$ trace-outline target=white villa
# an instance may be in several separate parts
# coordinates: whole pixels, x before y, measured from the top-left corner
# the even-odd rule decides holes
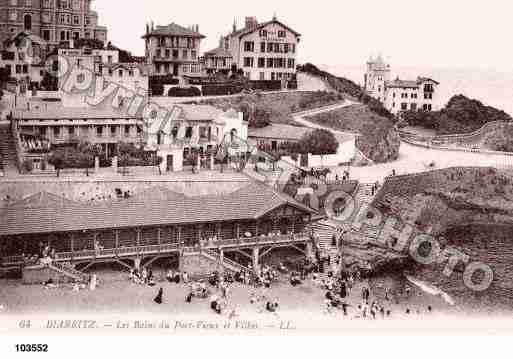
[[[398,114],[403,111],[414,110],[435,111],[439,109],[439,105],[437,87],[439,83],[432,79],[425,77],[419,77],[415,80],[402,80],[397,77],[395,80],[390,80],[391,70],[390,65],[385,63],[381,55],[374,59],[371,57],[367,63],[367,69],[364,80],[365,90],[369,95],[381,101],[387,110],[394,114]]]

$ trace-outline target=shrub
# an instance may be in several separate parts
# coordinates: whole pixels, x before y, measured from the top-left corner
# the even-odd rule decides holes
[[[317,129],[304,135],[299,142],[298,146],[301,150],[302,153],[311,153],[314,155],[335,154],[337,151],[339,144],[332,132],[324,129]]]
[[[171,97],[194,97],[201,96],[201,91],[196,87],[174,87],[169,90],[167,95]]]

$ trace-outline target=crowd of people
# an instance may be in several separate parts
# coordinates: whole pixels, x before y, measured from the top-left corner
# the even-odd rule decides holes
[[[129,275],[128,279],[133,282],[137,284],[151,286],[155,286],[156,284],[152,269],[143,267],[142,270],[136,269],[132,269],[129,271]]]

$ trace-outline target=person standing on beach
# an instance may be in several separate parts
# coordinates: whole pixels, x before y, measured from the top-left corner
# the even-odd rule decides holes
[[[154,302],[160,305],[161,303],[162,305],[163,299],[163,288],[161,287],[158,292],[157,296],[154,298]]]

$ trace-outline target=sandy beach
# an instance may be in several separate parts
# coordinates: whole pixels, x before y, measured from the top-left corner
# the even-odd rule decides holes
[[[208,299],[194,298],[190,304],[184,300],[188,292],[188,286],[184,284],[174,284],[159,280],[156,286],[150,287],[129,282],[126,273],[106,270],[97,273],[101,282],[95,291],[87,289],[74,292],[69,284],[53,289],[44,289],[42,285],[23,286],[19,280],[0,280],[0,316],[4,318],[8,329],[15,329],[21,319],[29,319],[45,329],[48,320],[86,318],[108,323],[104,329],[115,329],[119,322],[124,323],[132,329],[157,329],[162,320],[168,322],[169,327],[160,329],[195,334],[194,330],[202,331],[210,328],[194,328],[199,321],[214,323],[239,322],[239,328],[230,328],[257,332],[262,329],[292,332],[317,330],[326,331],[337,331],[381,330],[385,328],[414,328],[432,330],[446,329],[447,319],[458,320],[469,318],[461,315],[466,311],[457,304],[451,305],[439,295],[433,295],[425,292],[418,287],[400,279],[399,275],[378,277],[356,283],[345,300],[349,304],[348,315],[344,316],[342,310],[334,310],[328,314],[324,302],[326,292],[309,278],[297,287],[292,287],[285,276],[266,290],[235,284],[231,286],[228,298],[228,308],[236,310],[237,316],[229,318],[228,312],[218,315],[210,309]],[[392,312],[390,316],[384,318],[378,313],[375,320],[361,317],[357,306],[362,303],[361,289],[369,284],[371,289],[370,302],[376,301]],[[264,294],[269,298],[279,300],[279,308],[276,315],[262,310],[263,304],[251,304],[249,298],[251,293]],[[158,305],[152,301],[161,286],[164,293],[162,305]],[[391,300],[384,300],[385,286],[396,296]],[[490,319],[475,313],[474,320]],[[470,330],[467,325],[454,324],[463,330]],[[163,278],[163,273],[156,273],[157,278]],[[427,306],[432,306],[432,312],[428,313]],[[405,293],[406,286],[410,288],[409,293]],[[483,323],[476,326],[483,329]],[[406,309],[410,309],[410,314],[406,314]],[[513,328],[509,323],[505,327]]]

